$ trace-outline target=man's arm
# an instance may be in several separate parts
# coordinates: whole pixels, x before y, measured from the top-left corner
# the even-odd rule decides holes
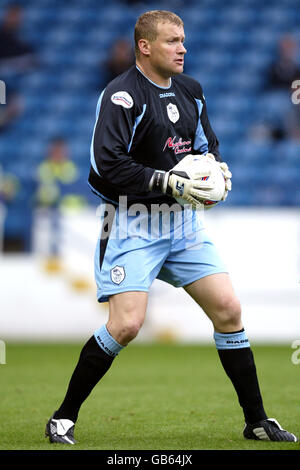
[[[98,114],[91,149],[91,161],[94,171],[108,182],[124,191],[134,193],[138,193],[149,191],[149,183],[155,169],[144,166],[134,161],[130,154],[131,144],[137,127],[140,123],[143,117],[143,108],[139,108],[130,94],[124,95],[125,101],[122,101],[122,95],[109,90],[105,90],[100,99],[98,105]]]
[[[178,174],[174,171],[167,172],[150,168],[136,162],[130,155],[131,146],[137,126],[141,123],[146,107],[136,105],[131,95],[124,91],[112,93],[108,90],[100,96],[97,108],[97,119],[91,147],[91,163],[95,172],[109,183],[128,193],[140,193],[154,191],[176,197],[180,196],[192,203],[199,203],[200,196],[205,197],[210,185],[201,179],[200,174],[195,178],[186,172]]]
[[[216,160],[221,162],[223,160],[222,159],[219,152],[219,142],[212,128],[208,117],[206,101],[205,100],[203,96],[203,100],[202,102],[203,106],[202,111],[200,117],[201,124],[208,143],[208,153],[210,153],[214,155]]]

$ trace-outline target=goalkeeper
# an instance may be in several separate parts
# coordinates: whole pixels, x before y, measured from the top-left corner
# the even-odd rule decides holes
[[[135,26],[136,65],[109,83],[99,98],[91,147],[91,165],[89,183],[93,192],[98,195],[106,215],[102,225],[95,255],[95,272],[98,302],[109,302],[109,317],[107,323],[99,328],[84,345],[64,399],[47,423],[46,434],[52,442],[75,444],[74,428],[81,405],[112,364],[116,356],[135,338],[143,324],[146,312],[149,289],[155,278],[184,289],[200,306],[212,322],[214,338],[221,362],[235,389],[243,414],[245,424],[243,434],[245,438],[278,441],[296,441],[294,435],[282,429],[276,420],[269,419],[264,409],[251,348],[242,324],[240,303],[234,292],[229,275],[214,245],[205,232],[199,213],[191,208],[203,207],[204,201],[211,201],[217,190],[212,173],[217,166],[224,176],[223,187],[219,199],[224,201],[231,186],[231,174],[219,154],[218,141],[210,125],[202,89],[198,82],[183,73],[185,52],[183,22],[177,15],[166,11],[152,11],[142,14]],[[177,204],[177,210],[170,212],[169,236],[153,236],[146,228],[159,221],[160,214],[152,211],[154,206],[172,207],[179,197],[191,206],[187,211]],[[192,163],[193,155],[202,155],[197,167]],[[131,226],[131,233],[119,234],[118,229]],[[139,214],[132,212],[138,202]],[[174,236],[183,230],[183,237]]]

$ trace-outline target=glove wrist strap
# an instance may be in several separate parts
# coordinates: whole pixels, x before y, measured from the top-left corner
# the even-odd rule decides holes
[[[151,178],[149,185],[149,189],[152,191],[157,192],[161,192],[165,194],[167,190],[167,186],[169,175],[167,172],[159,170],[155,170]]]

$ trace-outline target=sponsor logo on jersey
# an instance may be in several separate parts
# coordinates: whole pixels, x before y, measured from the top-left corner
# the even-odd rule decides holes
[[[122,106],[128,109],[132,107],[134,103],[133,99],[130,94],[125,91],[118,91],[111,96],[111,100],[114,104]]]
[[[178,120],[180,116],[177,106],[175,104],[169,103],[167,106],[167,113],[169,118],[171,122],[176,123]]]
[[[120,266],[114,266],[116,267],[112,268],[110,272],[111,276],[111,280],[116,284],[120,284],[125,278],[125,272],[124,267]]]
[[[175,97],[175,93],[171,92],[167,92],[169,93],[163,93],[159,94],[159,97],[162,98]]]
[[[191,140],[183,141],[181,137],[177,140],[176,136],[172,137],[170,137],[167,139],[163,149],[163,151],[167,148],[169,148],[173,150],[176,155],[182,153],[191,152],[192,148],[191,147]]]

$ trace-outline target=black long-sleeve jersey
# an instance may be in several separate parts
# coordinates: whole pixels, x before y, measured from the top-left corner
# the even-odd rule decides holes
[[[201,154],[209,152],[214,154],[217,160],[221,161],[218,146],[218,141],[210,125],[201,84],[184,73],[171,78],[171,85],[166,88],[158,86],[145,76],[136,66],[132,66],[129,70],[110,82],[99,98],[96,113],[96,120],[91,145],[91,163],[89,182],[92,191],[118,203],[119,196],[128,196],[128,205],[138,202],[146,204],[157,203],[175,203],[173,198],[149,190],[149,183],[155,169],[167,171],[171,169],[187,154]]]

